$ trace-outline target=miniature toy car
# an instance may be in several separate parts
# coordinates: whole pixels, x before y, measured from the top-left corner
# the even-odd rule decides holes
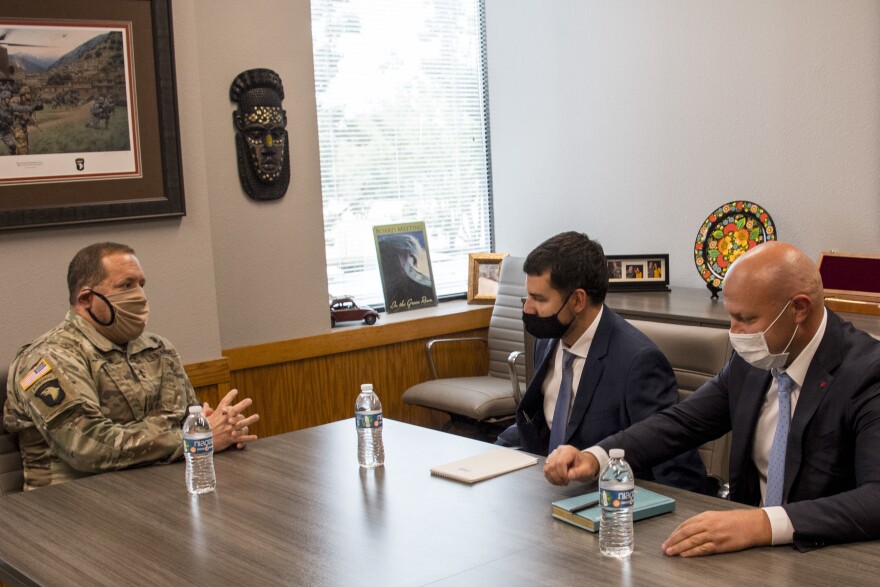
[[[351,297],[335,297],[330,299],[331,328],[335,326],[337,322],[354,321],[363,319],[366,324],[370,325],[374,324],[379,317],[379,314],[369,306],[358,306]]]

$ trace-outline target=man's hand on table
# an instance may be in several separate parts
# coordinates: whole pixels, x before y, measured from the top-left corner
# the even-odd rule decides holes
[[[769,519],[763,509],[750,509],[748,510],[716,511],[704,512],[685,521],[677,527],[662,545],[662,550],[666,555],[688,557],[742,550],[756,546],[771,545],[772,533]]]
[[[572,481],[592,481],[599,474],[599,463],[593,454],[582,452],[570,445],[563,445],[555,449],[548,457],[544,467],[545,478],[552,484],[566,486]]]

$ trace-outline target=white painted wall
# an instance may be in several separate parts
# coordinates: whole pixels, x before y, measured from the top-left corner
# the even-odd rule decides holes
[[[306,0],[262,0],[244,3],[238,0],[213,0],[209,2],[190,1],[196,6],[199,67],[197,74],[201,91],[200,108],[204,123],[202,137],[205,151],[222,348],[227,348],[306,336],[329,331],[323,221],[311,34],[310,3]],[[238,73],[251,68],[270,68],[283,79],[291,152],[292,177],[287,194],[279,201],[257,202],[248,198],[242,190],[238,175],[232,116],[235,104],[229,100],[229,87]]]
[[[701,0],[487,0],[490,90],[497,249],[522,256],[546,237],[568,228],[586,231],[600,240],[608,253],[670,252],[673,284],[701,286],[691,258],[692,241],[702,220],[718,204],[737,197],[751,197],[772,212],[782,236],[816,256],[823,248],[878,252],[880,203],[880,3],[875,0],[739,0],[732,2]],[[151,310],[150,329],[170,337],[187,363],[219,358],[223,348],[301,337],[327,331],[326,276],[308,0],[174,0],[174,28],[183,167],[188,215],[182,219],[0,232],[0,326],[0,363],[9,363],[18,347],[60,321],[67,309],[65,267],[76,250],[96,240],[118,240],[136,247],[147,274]],[[228,88],[236,74],[253,66],[274,68],[284,78],[292,148],[293,181],[283,201],[259,204],[248,200],[238,184]]]
[[[218,359],[223,348],[301,337],[329,330],[318,147],[311,45],[310,9],[308,0],[257,0],[246,3],[229,0],[173,0],[173,21],[181,142],[187,216],[181,219],[0,232],[0,295],[5,302],[0,306],[0,363],[9,363],[20,346],[61,321],[67,309],[66,267],[76,250],[95,241],[113,240],[133,245],[145,269],[151,312],[149,329],[167,336],[178,347],[185,363]],[[238,180],[229,86],[238,72],[255,67],[275,68],[285,83],[293,176],[287,195],[279,202],[257,203],[246,198]]]
[[[211,245],[211,230],[206,183],[206,164],[203,146],[199,88],[192,74],[198,70],[193,1],[174,1],[174,18],[178,96],[187,216],[180,219],[99,224],[0,233],[0,266],[3,278],[0,282],[0,328],[0,364],[9,364],[19,347],[60,322],[68,309],[66,278],[67,265],[77,250],[94,242],[110,240],[129,244],[137,251],[148,281],[146,289],[151,308],[148,329],[169,336],[187,363],[220,358],[219,326]]]
[[[780,236],[816,258],[821,250],[880,253],[880,2],[872,0],[487,0],[489,83],[497,251],[522,255],[556,232],[575,228],[601,241],[607,254],[670,253],[672,285],[702,287],[693,262],[693,243],[700,224],[718,205],[737,198],[752,199],[765,207],[774,217]]]

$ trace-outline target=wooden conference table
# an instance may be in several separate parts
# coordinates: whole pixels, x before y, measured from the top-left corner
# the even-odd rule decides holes
[[[0,577],[11,585],[469,585],[760,585],[875,585],[880,575],[880,542],[835,546],[803,554],[788,547],[769,547],[699,559],[666,558],[658,546],[679,522],[707,508],[728,509],[737,505],[661,486],[659,490],[678,499],[676,512],[636,523],[636,553],[628,560],[606,559],[598,553],[598,536],[551,518],[550,502],[586,491],[585,485],[560,489],[547,484],[538,465],[470,486],[429,475],[429,467],[490,449],[488,444],[396,422],[385,421],[386,467],[371,471],[360,470],[356,461],[356,435],[352,419],[259,440],[244,451],[232,451],[216,455],[218,492],[197,498],[185,493],[183,463],[106,474],[0,499]]]

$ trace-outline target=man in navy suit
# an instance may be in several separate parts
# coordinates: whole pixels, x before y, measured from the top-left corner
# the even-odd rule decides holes
[[[792,544],[804,551],[827,544],[880,538],[880,343],[825,308],[823,290],[819,270],[805,254],[786,243],[767,242],[746,253],[730,267],[724,285],[724,302],[731,319],[731,341],[736,352],[721,372],[686,400],[584,450],[564,446],[547,460],[544,473],[550,483],[565,485],[574,480],[593,480],[611,447],[625,448],[627,460],[641,468],[732,430],[730,465],[731,500],[764,508],[705,512],[682,523],[661,546],[668,555],[692,556],[740,550],[761,545]]]
[[[678,394],[674,374],[666,358],[648,338],[604,305],[608,284],[607,262],[600,244],[579,233],[566,232],[547,240],[530,253],[524,264],[528,296],[522,309],[525,329],[538,339],[535,352],[536,372],[516,411],[516,422],[499,436],[497,444],[544,455],[565,443],[584,448],[677,402]],[[696,451],[688,450],[661,463],[635,470],[638,477],[701,492],[706,487],[706,471]]]

